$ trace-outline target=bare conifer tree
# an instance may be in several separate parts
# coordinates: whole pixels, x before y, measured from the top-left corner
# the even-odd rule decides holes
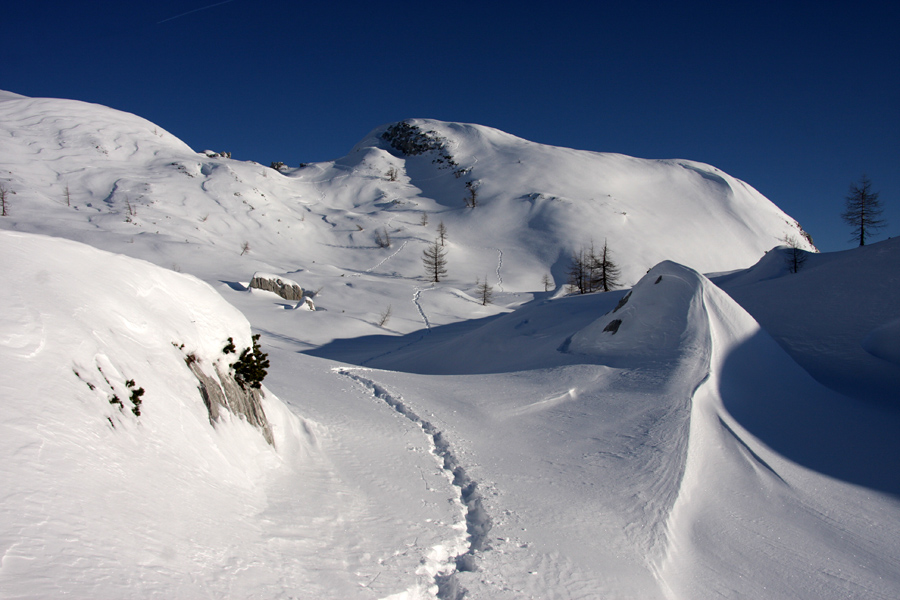
[[[447,262],[446,255],[447,251],[440,245],[439,240],[436,239],[433,244],[429,245],[424,251],[423,262],[429,280],[433,282],[439,282],[442,277],[447,274]]]
[[[389,304],[381,314],[380,313],[378,324],[379,327],[383,327],[387,324],[390,319],[392,315],[392,306]]]
[[[859,246],[864,246],[868,234],[885,226],[887,221],[881,218],[883,209],[878,198],[879,193],[871,190],[872,183],[864,174],[858,184],[851,184],[850,192],[846,198],[846,207],[841,216],[853,229],[852,241],[859,241]]]
[[[545,273],[542,278],[541,282],[544,287],[544,291],[546,292],[550,289],[553,284],[552,278],[549,274]]]
[[[381,248],[389,248],[391,245],[391,239],[386,227],[381,229],[376,229],[374,233],[375,240],[375,244]]]
[[[488,282],[486,276],[484,281],[480,283],[476,283],[477,287],[476,286],[477,293],[482,305],[485,306],[491,303],[493,294],[493,288]]]
[[[790,272],[796,274],[802,267],[806,261],[807,257],[807,253],[801,248],[797,239],[791,235],[785,235],[783,241],[788,248],[788,251],[785,258]]]
[[[613,262],[607,241],[605,240],[604,245],[599,256],[594,255],[592,246],[592,267],[594,274],[594,282],[593,289],[599,290],[607,292],[620,286],[620,268]]]
[[[579,251],[573,253],[571,260],[570,266],[567,272],[567,291],[571,294],[577,293],[584,294],[590,291],[589,281],[586,264],[586,258],[584,248]]]
[[[437,229],[437,233],[439,241],[441,246],[444,246],[447,234],[447,229],[442,220],[438,225]]]
[[[478,202],[477,187],[477,183],[470,181],[466,183],[467,194],[464,198],[465,203],[467,207],[474,208],[477,206]]]
[[[568,293],[579,293],[583,294],[598,291],[608,292],[619,286],[620,270],[612,259],[608,244],[605,240],[604,245],[598,254],[592,243],[589,249],[584,248],[573,254],[568,274]]]

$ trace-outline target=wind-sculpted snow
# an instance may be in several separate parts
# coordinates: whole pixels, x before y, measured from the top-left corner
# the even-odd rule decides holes
[[[484,555],[480,571],[503,580],[524,563],[515,546],[552,559],[534,572],[542,575],[523,588],[538,597],[595,597],[573,592],[582,585],[618,597],[708,598],[731,594],[740,597],[821,597],[856,589],[871,597],[887,597],[900,586],[900,572],[890,564],[898,551],[895,524],[878,532],[858,530],[856,522],[880,522],[900,510],[895,500],[852,485],[857,482],[883,490],[895,471],[871,466],[894,462],[899,450],[889,431],[898,421],[837,396],[814,382],[775,343],[743,309],[702,275],[671,262],[653,268],[629,293],[545,301],[451,335],[450,328],[434,327],[429,337],[369,362],[403,371],[457,373],[428,384],[422,376],[382,373],[379,377],[395,389],[414,388],[422,406],[453,422],[458,435],[471,440],[467,449],[483,489],[496,490],[500,498],[487,494],[485,507],[494,517],[492,551]],[[470,577],[460,573],[460,583],[478,597],[514,597]],[[579,532],[566,529],[565,544],[549,530],[561,522],[579,523]],[[614,514],[626,520],[620,531],[607,531]],[[589,525],[592,511],[611,520]],[[612,573],[630,574],[611,589]],[[597,482],[589,497],[580,496],[587,482]],[[622,320],[616,333],[606,330],[612,320]],[[524,522],[535,537],[513,526]],[[546,477],[549,487],[533,488]],[[465,371],[494,375],[464,376]],[[760,431],[766,444],[749,432]],[[602,538],[603,548],[590,542]]]
[[[311,437],[302,433],[301,421],[269,392],[262,400],[278,452],[265,441],[263,432],[220,407],[214,427],[190,366],[216,378],[216,368],[228,370],[222,348],[231,337],[238,348],[251,345],[249,323],[203,282],[137,260],[102,252],[75,242],[20,233],[0,232],[2,303],[0,314],[0,467],[4,499],[0,515],[0,595],[7,597],[119,597],[133,595],[217,595],[247,586],[247,579],[222,587],[219,576],[238,577],[246,560],[265,554],[266,541],[260,537],[254,516],[266,506],[265,482],[308,451]],[[282,575],[274,567],[253,582],[256,590]]]
[[[900,318],[878,326],[871,330],[862,341],[862,346],[866,351],[872,355],[894,364],[900,367],[900,346],[897,342],[900,338]]]
[[[674,263],[661,263],[642,278],[616,308],[572,336],[566,347],[567,352],[591,356],[605,364],[618,365],[637,365],[644,361],[668,362],[677,360],[684,355],[702,352],[705,340],[696,338],[702,334],[689,329],[704,320],[698,296],[699,279],[697,275]],[[619,321],[615,328],[609,327],[613,321]]]
[[[713,279],[750,313],[802,367],[820,382],[842,394],[856,398],[867,404],[900,408],[900,368],[888,358],[900,347],[895,334],[891,335],[891,324],[900,314],[900,278],[897,274],[900,237],[848,251],[809,255],[798,273],[790,273],[784,248],[771,251],[750,269]]]
[[[898,552],[890,531],[862,537],[848,530],[849,523],[859,518],[861,509],[872,518],[899,507],[886,496],[874,501],[870,492],[821,476],[828,475],[855,482],[858,476],[868,472],[872,460],[894,460],[899,446],[890,440],[888,430],[896,424],[896,416],[887,425],[869,409],[839,397],[813,381],[775,343],[743,309],[705,278],[698,278],[697,293],[707,331],[708,374],[694,394],[685,474],[667,526],[669,540],[667,554],[658,567],[662,585],[675,597],[706,598],[728,593],[743,597],[819,597],[848,594],[874,597],[891,595],[900,583],[900,575],[894,569],[888,577],[882,570]],[[845,436],[850,431],[866,431],[872,439],[849,441]],[[748,432],[758,428],[764,422],[765,445]],[[752,577],[746,563],[753,563],[752,573],[767,575]],[[836,545],[834,536],[851,537]],[[807,413],[804,418],[796,419],[798,409]],[[782,456],[771,450],[790,449]],[[864,447],[874,440],[876,451]],[[881,487],[874,479],[865,483]]]

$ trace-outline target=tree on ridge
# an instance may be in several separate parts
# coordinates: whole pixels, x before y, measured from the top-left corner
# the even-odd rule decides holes
[[[864,246],[868,235],[886,225],[886,220],[880,218],[883,211],[881,204],[878,198],[879,193],[871,190],[872,183],[867,176],[863,175],[858,183],[851,184],[849,193],[845,198],[846,202],[845,209],[841,216],[847,224],[851,226],[853,233],[850,241],[858,241],[860,246]]]

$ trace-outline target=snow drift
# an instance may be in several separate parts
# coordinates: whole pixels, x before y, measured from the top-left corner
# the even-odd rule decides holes
[[[389,363],[394,372],[368,372],[367,377],[418,396],[418,406],[464,441],[478,468],[468,470],[489,491],[483,508],[494,518],[492,550],[482,555],[482,572],[516,581],[516,593],[488,584],[483,576],[459,573],[459,581],[474,597],[515,598],[525,593],[544,598],[582,597],[703,598],[722,597],[818,597],[843,594],[888,597],[900,586],[900,572],[893,566],[897,551],[897,487],[893,477],[900,449],[893,434],[898,417],[840,395],[816,382],[787,355],[751,316],[705,277],[676,263],[664,263],[651,270],[626,297],[621,294],[595,295],[584,313],[567,310],[587,298],[568,298],[542,302],[457,333],[464,343],[455,344],[450,325],[366,363]],[[510,574],[524,569],[537,576],[522,582]],[[456,373],[440,377],[399,373],[405,372]],[[464,375],[469,365],[487,375]],[[607,325],[622,320],[615,333]],[[501,363],[503,370],[480,366]]]
[[[19,233],[1,232],[0,243],[3,311],[0,315],[0,450],[4,500],[0,519],[1,585],[3,595],[45,597],[69,594],[108,597],[178,593],[195,596],[201,589],[225,591],[215,583],[225,574],[239,572],[250,548],[261,545],[257,516],[266,506],[265,482],[296,467],[314,439],[303,432],[302,422],[268,391],[261,400],[268,424],[261,429],[222,407],[214,423],[201,395],[193,368],[215,383],[230,362],[221,350],[231,337],[238,348],[251,345],[249,323],[204,282],[136,260],[103,252],[70,241]]]

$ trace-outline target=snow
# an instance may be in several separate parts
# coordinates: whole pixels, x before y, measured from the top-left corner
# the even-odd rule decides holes
[[[897,597],[900,587],[899,392],[900,388],[898,240],[833,254],[809,253],[799,273],[790,274],[780,242],[790,235],[811,251],[796,223],[756,191],[712,166],[685,160],[648,160],[541,146],[487,127],[418,119],[407,121],[440,142],[453,164],[436,152],[406,157],[373,129],[345,158],[281,172],[253,163],[195,153],[171,134],[138,117],[84,102],[0,95],[0,183],[9,190],[10,216],[0,219],[0,456],[0,597],[212,597],[458,599]],[[227,342],[248,348],[256,332],[271,361],[262,400],[276,443],[236,414],[212,424],[187,357],[210,376],[228,367]],[[604,294],[564,295],[568,255],[592,242],[608,241],[628,288]],[[297,284],[315,301],[316,310],[298,310],[275,294],[247,289],[254,272]],[[428,282],[420,259],[442,221],[447,227],[448,279]],[[494,304],[480,305],[475,278],[493,285]],[[479,206],[463,207],[466,181],[476,184]],[[375,245],[375,229],[390,233],[391,247]],[[136,415],[131,393],[145,389]]]
[[[891,325],[900,313],[900,279],[897,274],[900,239],[889,240],[849,251],[809,255],[799,273],[789,274],[783,255],[777,251],[763,258],[758,265],[744,273],[715,279],[722,287],[754,316],[805,370],[822,383],[844,394],[869,402],[898,407],[900,375],[895,363],[886,358],[898,344],[891,344]]]
[[[861,344],[864,349],[872,355],[887,361],[891,362],[896,365],[900,365],[900,318],[875,328],[866,335]]]

